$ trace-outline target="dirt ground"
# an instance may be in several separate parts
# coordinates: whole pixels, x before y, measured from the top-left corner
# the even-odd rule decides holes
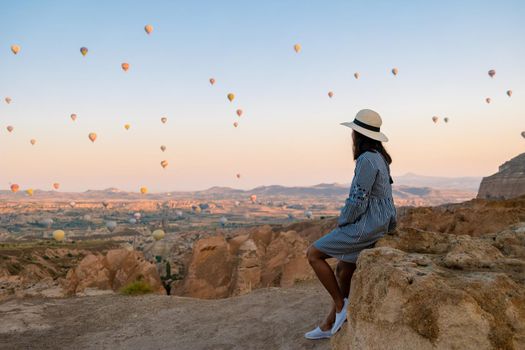
[[[290,288],[278,288],[260,289],[244,296],[215,300],[207,300],[157,295],[137,296],[105,295],[59,299],[28,299],[7,301],[0,305],[0,348],[5,349],[189,349],[195,350],[204,349],[216,350],[227,349],[330,349],[329,340],[308,341],[302,335],[316,326],[329,310],[330,304],[329,296],[318,281],[307,281]]]

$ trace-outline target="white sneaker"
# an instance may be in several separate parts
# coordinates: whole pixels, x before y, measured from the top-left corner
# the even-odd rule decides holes
[[[346,320],[348,304],[349,303],[348,298],[344,298],[344,304],[342,310],[338,313],[336,313],[335,320],[335,321],[332,327],[331,332],[332,335],[336,333],[341,327],[345,321]]]
[[[329,338],[332,336],[332,332],[330,330],[326,331],[322,331],[319,326],[313,330],[306,333],[305,333],[304,337],[307,339],[314,340],[320,339]]]

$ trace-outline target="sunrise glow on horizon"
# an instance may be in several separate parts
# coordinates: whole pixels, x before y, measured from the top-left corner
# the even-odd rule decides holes
[[[300,186],[321,183],[350,183],[353,173],[350,130],[338,124],[351,120],[362,107],[376,110],[383,118],[382,130],[391,140],[385,145],[393,157],[392,172],[397,176],[408,172],[436,176],[485,176],[493,174],[501,163],[525,151],[525,139],[519,134],[525,130],[525,23],[525,4],[517,0],[492,3],[443,1],[439,2],[328,2],[274,1],[257,2],[225,1],[178,2],[172,1],[147,2],[15,1],[4,3],[0,19],[0,190],[15,182],[24,188],[50,189],[52,182],[60,182],[62,191],[113,188],[135,191],[146,185],[152,192],[203,189],[218,185],[247,189],[262,185]],[[10,51],[13,43],[22,48],[16,56]],[[90,131],[98,133],[95,143],[87,139]],[[143,29],[148,23],[154,28],[149,36]],[[123,62],[131,64],[127,73],[120,68]],[[489,68],[497,70],[494,79],[487,75]],[[90,49],[85,57],[80,54],[81,46]],[[300,53],[293,51],[296,42],[302,44]],[[229,92],[236,93],[232,103],[226,98]],[[400,70],[396,77],[390,72],[395,66]],[[165,170],[160,165],[162,159],[169,163]],[[439,123],[433,123],[431,117],[440,116]],[[4,102],[5,97],[13,98],[10,104]]]

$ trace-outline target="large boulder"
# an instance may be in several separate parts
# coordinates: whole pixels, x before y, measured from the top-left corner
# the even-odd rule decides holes
[[[516,248],[525,241],[525,225],[521,224],[504,231],[501,235],[490,234],[479,237],[463,236],[414,230],[407,232],[399,231],[380,240],[376,248],[364,251],[359,257],[356,271],[352,280],[348,318],[348,322],[332,341],[333,349],[525,349],[525,262],[522,250]]]
[[[165,294],[165,290],[163,287],[155,265],[145,260],[141,252],[126,250],[128,249],[115,249],[108,251],[106,255],[96,254],[90,254],[84,257],[77,266],[68,272],[63,285],[65,292],[69,295],[81,294],[87,289],[111,290],[118,291],[128,284],[141,279],[151,286],[155,293]]]

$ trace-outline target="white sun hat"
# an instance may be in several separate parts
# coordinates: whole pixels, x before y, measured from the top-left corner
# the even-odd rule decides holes
[[[384,134],[380,132],[380,128],[382,124],[382,120],[379,114],[373,110],[367,109],[362,109],[356,114],[355,119],[351,122],[344,122],[340,124],[350,128],[357,132],[377,141],[386,142],[388,141],[388,137]]]

